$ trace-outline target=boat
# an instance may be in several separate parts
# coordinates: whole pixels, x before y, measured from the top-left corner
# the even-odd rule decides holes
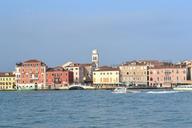
[[[74,85],[71,85],[67,88],[70,90],[95,90],[95,87],[88,85],[76,84],[72,84]]]
[[[122,93],[127,93],[127,88],[125,87],[118,87],[114,89],[113,92],[113,93],[124,94]]]
[[[174,86],[173,90],[178,91],[192,91],[192,85],[179,85],[175,87]]]
[[[126,87],[118,87],[114,89],[113,92],[114,93],[120,94],[127,93],[140,93],[142,91],[137,90],[129,89]]]

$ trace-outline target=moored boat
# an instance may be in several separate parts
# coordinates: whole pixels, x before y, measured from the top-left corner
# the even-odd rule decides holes
[[[180,85],[178,86],[173,88],[173,90],[178,91],[192,91],[192,85]]]

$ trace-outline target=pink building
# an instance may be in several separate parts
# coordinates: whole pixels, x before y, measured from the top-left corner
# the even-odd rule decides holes
[[[173,65],[171,66],[162,66],[151,68],[149,70],[149,86],[158,87],[170,88],[171,87],[178,84],[183,84],[187,82],[187,71],[186,67],[176,66],[177,65]]]
[[[16,64],[16,69],[15,73],[16,77],[16,86],[18,90],[23,90],[44,89],[48,88],[46,86],[46,68],[47,68],[46,64],[41,61],[37,60],[30,60]]]

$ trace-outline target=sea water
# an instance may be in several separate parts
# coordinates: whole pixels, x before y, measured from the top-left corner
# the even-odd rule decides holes
[[[139,93],[115,94],[110,91],[50,91],[12,92],[0,92],[0,128],[192,128],[192,93],[188,92],[159,91],[148,91],[144,90]]]

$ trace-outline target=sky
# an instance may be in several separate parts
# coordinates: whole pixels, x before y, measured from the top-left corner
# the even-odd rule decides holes
[[[49,66],[55,66],[60,65],[68,61],[72,61],[82,63],[91,63],[91,51],[95,48],[99,50],[100,56],[100,61],[101,65],[108,65],[119,64],[128,60],[143,59],[155,59],[166,61],[172,61],[176,62],[181,60],[192,59],[192,7],[192,0],[106,0],[0,0],[0,7],[0,71],[12,71],[15,67],[15,63],[29,59],[39,59],[43,61]]]

